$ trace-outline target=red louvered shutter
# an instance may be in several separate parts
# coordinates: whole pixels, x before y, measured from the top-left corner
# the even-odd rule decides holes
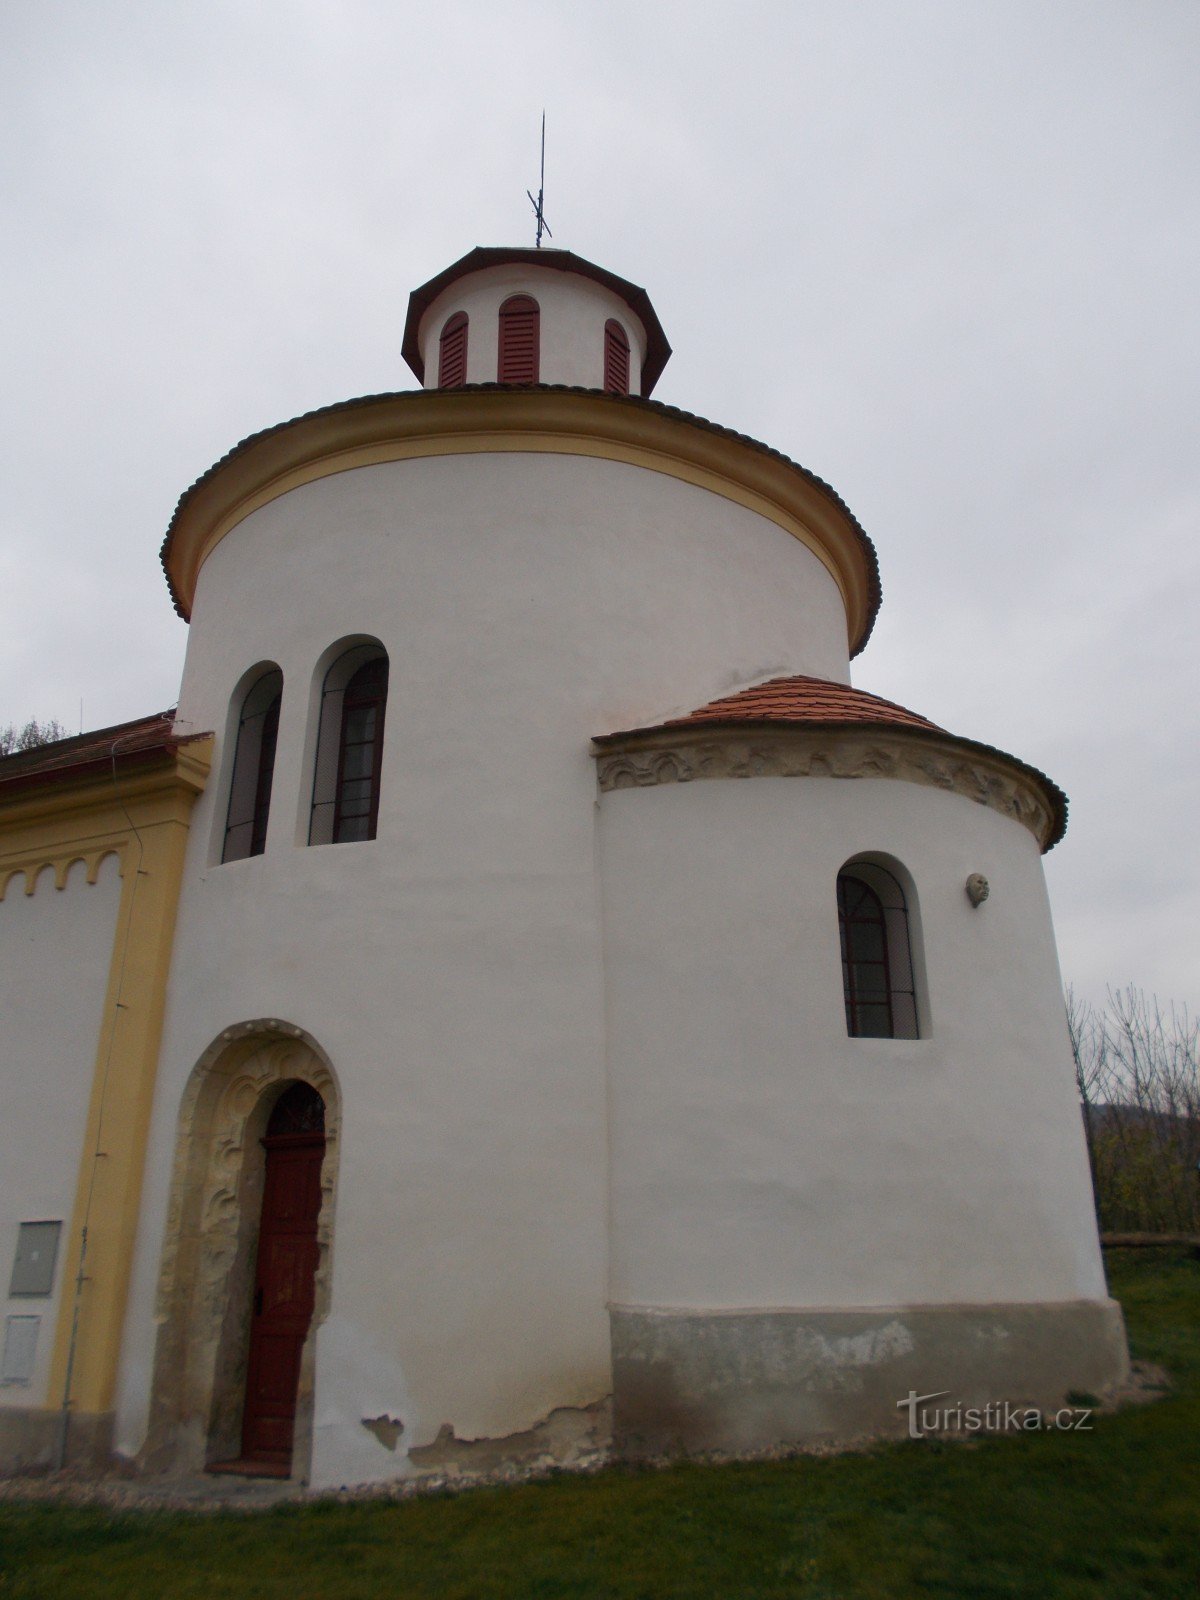
[[[440,337],[439,388],[462,386],[466,381],[466,367],[468,320],[466,313],[458,312],[451,316],[444,326]]]
[[[536,384],[539,380],[539,330],[540,314],[537,302],[525,294],[508,298],[499,309],[498,382],[514,384]]]
[[[606,392],[625,395],[629,393],[629,359],[630,349],[627,335],[623,327],[615,319],[609,319],[605,326],[604,365],[604,378],[603,387]]]

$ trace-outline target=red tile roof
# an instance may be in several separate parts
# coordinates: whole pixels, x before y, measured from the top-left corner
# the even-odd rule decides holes
[[[759,724],[782,726],[799,724],[830,729],[858,726],[894,729],[904,735],[933,734],[963,749],[997,757],[1035,781],[1042,788],[1053,815],[1051,834],[1042,847],[1049,850],[1065,833],[1068,803],[1065,793],[1040,770],[995,747],[954,734],[898,704],[846,685],[808,676],[779,677],[710,702],[687,715],[651,725],[595,736],[593,743],[602,747],[633,737],[642,742],[669,730]]]
[[[120,767],[147,762],[196,736],[179,736],[174,733],[174,709],[0,757],[0,797],[49,781],[83,776],[112,768],[114,761]]]
[[[895,703],[839,683],[806,676],[777,678],[711,702],[682,718],[671,719],[659,726],[679,727],[702,723],[755,721],[813,723],[827,726],[851,723],[913,727],[942,734],[941,727]]]

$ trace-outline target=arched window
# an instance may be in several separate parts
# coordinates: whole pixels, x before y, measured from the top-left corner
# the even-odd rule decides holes
[[[278,668],[272,668],[256,679],[244,698],[238,722],[226,825],[221,858],[224,863],[264,853],[277,741],[283,679]]]
[[[327,671],[322,686],[309,835],[309,844],[370,840],[376,836],[388,677],[388,655],[377,642],[368,642],[350,648],[336,658]]]
[[[604,337],[604,378],[603,387],[606,392],[624,395],[629,394],[629,365],[630,349],[628,337],[623,327],[614,318],[606,321]]]
[[[517,295],[509,298],[501,305],[499,313],[498,382],[514,384],[536,384],[539,380],[540,313],[538,303],[528,295]]]
[[[306,1082],[296,1081],[284,1090],[272,1109],[266,1130],[266,1138],[305,1137],[325,1134],[325,1104],[319,1093]]]
[[[376,833],[379,798],[379,781],[388,675],[387,659],[376,658],[358,669],[346,687],[343,702],[335,815],[333,829],[334,842],[373,839]]]
[[[893,874],[872,861],[849,862],[836,878],[846,1024],[850,1037],[915,1038],[919,1037],[914,976],[907,907],[902,887]]]
[[[452,315],[445,324],[440,335],[439,378],[439,387],[445,388],[461,386],[466,383],[468,322],[467,314],[461,311]]]

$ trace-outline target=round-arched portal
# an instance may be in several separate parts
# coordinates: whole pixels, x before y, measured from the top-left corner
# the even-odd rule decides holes
[[[325,1148],[325,1110],[323,1098],[308,1082],[295,1081],[274,1102],[263,1138],[264,1172],[252,1288],[240,1453],[227,1463],[210,1463],[210,1469],[288,1476],[291,1471],[301,1362],[313,1316],[318,1258],[317,1231],[322,1198],[321,1173]]]
[[[329,1311],[331,1254],[342,1101],[332,1066],[314,1039],[274,1020],[248,1023],[225,1032],[198,1061],[182,1096],[156,1309],[159,1326],[151,1390],[150,1423],[142,1463],[152,1471],[197,1471],[211,1464],[242,1460],[264,1216],[271,1211],[268,1164],[275,1141],[307,1148],[302,1185],[308,1185],[303,1226],[287,1247],[304,1257],[307,1306],[290,1327],[294,1367],[290,1442],[275,1445],[275,1474],[307,1479],[311,1455],[316,1333]],[[299,1120],[309,1126],[285,1131]]]

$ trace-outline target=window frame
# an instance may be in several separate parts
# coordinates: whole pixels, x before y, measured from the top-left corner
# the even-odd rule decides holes
[[[847,1037],[916,1040],[924,1035],[922,1020],[924,1009],[919,995],[920,986],[911,889],[907,891],[895,869],[869,858],[856,858],[844,864],[837,874],[836,891],[844,1016]],[[853,950],[853,928],[878,927],[878,956]],[[880,967],[883,985],[862,992],[857,968]],[[886,1011],[886,1032],[870,1026],[866,1011]],[[853,884],[860,891],[856,904],[849,904],[849,886]],[[868,916],[856,915],[868,901],[875,910]]]
[[[257,671],[242,695],[233,737],[233,753],[220,854],[220,864],[252,858],[265,852],[278,744],[279,721],[284,683],[282,671],[272,663]]]
[[[388,661],[385,655],[372,657],[359,666],[343,688],[338,749],[338,766],[332,834],[332,843],[365,842],[376,838],[380,793],[380,780],[388,683]],[[363,813],[356,811],[347,816],[345,792],[348,784],[370,782],[366,840],[342,837],[345,823],[361,821]],[[346,775],[347,756],[350,749],[370,746],[371,769],[368,775]],[[369,710],[375,714],[370,737],[351,742],[348,737],[352,714]]]
[[[439,338],[438,388],[454,388],[466,385],[469,336],[469,317],[465,311],[459,310],[451,315],[443,325]],[[447,374],[447,364],[451,358],[460,364],[461,370],[457,375]],[[460,348],[452,346],[448,352],[448,342],[461,332]]]
[[[521,292],[508,297],[498,309],[497,382],[518,385],[537,385],[540,380],[540,304],[531,295]],[[513,376],[512,368],[516,358],[512,342],[517,336],[522,323],[531,329],[529,340],[528,369],[522,366],[518,374]]]
[[[381,789],[389,664],[388,652],[377,638],[362,635],[341,641],[323,654],[314,671],[308,747],[311,779],[306,816],[303,811],[298,840],[311,847],[333,843],[368,842],[376,837]],[[368,816],[368,832],[365,841],[337,837],[343,822],[342,786],[345,781],[345,695],[357,673],[377,660],[383,662],[384,676],[379,702],[381,709],[373,742],[375,750],[371,776],[373,786]]]
[[[611,318],[606,321],[604,331],[604,355],[603,388],[607,394],[630,395],[631,345],[627,331],[617,319]],[[614,372],[614,357],[623,363],[623,374]]]

